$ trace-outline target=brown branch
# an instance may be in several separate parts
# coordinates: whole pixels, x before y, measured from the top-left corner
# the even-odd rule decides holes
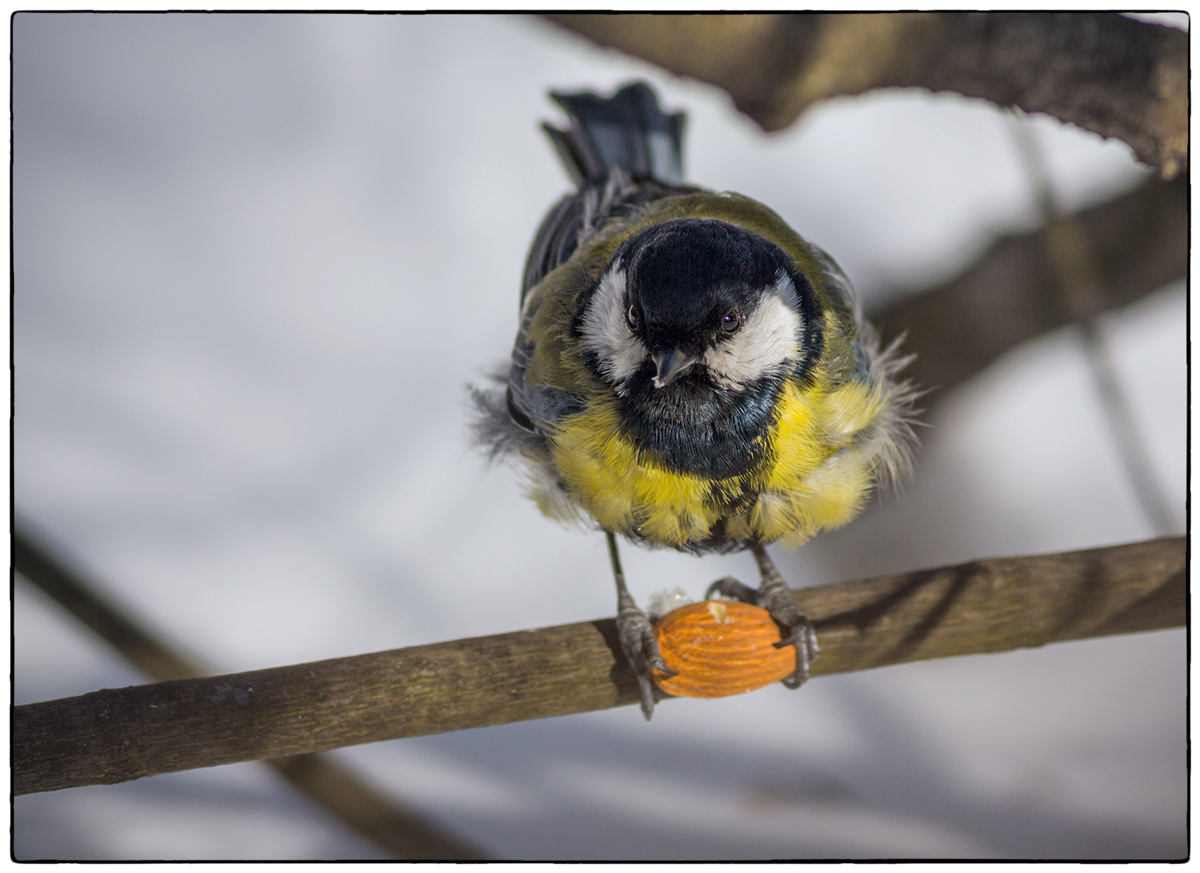
[[[602,620],[443,643],[212,678],[100,691],[79,697],[15,707],[12,725],[13,791],[18,794],[124,781],[152,774],[602,709],[638,702],[636,683],[617,650],[613,621]],[[817,622],[823,652],[812,673],[822,675],[929,658],[1039,646],[1050,642],[1179,626],[1185,623],[1185,539],[1178,537],[1114,547],[1043,556],[975,561],[964,565],[795,591],[796,602]]]
[[[479,852],[428,824],[415,810],[401,808],[325,755],[313,753],[272,759],[264,762],[300,791],[397,858],[417,860],[475,860],[482,857]],[[206,672],[144,629],[83,581],[84,577],[36,543],[18,524],[15,528],[12,541],[14,569],[148,675],[159,681],[206,676]]]
[[[1189,187],[1187,177],[1165,182],[1156,179],[1132,193],[1075,215],[1072,223],[1095,258],[1094,280],[1089,283],[1087,296],[1064,306],[1059,274],[1051,258],[1049,236],[1061,231],[1056,227],[1001,240],[967,271],[939,287],[903,298],[870,317],[886,338],[906,333],[905,349],[916,353],[916,359],[904,372],[918,385],[935,395],[972,377],[1017,344],[1079,320],[1093,318],[1108,309],[1123,306],[1187,275],[1189,238],[1188,225]]]
[[[614,47],[672,71],[723,87],[739,109],[768,131],[787,127],[806,109],[820,100],[888,87],[919,87],[934,91],[951,91],[1032,112],[1042,112],[1107,137],[1118,137],[1130,145],[1140,160],[1158,168],[1168,179],[1188,166],[1188,35],[1177,30],[1140,22],[1110,13],[924,13],[703,15],[649,15],[553,14],[548,19],[601,45]]]

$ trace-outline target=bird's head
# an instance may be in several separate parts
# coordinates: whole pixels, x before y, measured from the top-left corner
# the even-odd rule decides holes
[[[660,392],[718,390],[737,392],[792,371],[803,361],[814,333],[801,297],[811,298],[811,287],[792,268],[786,252],[762,236],[732,223],[711,219],[682,218],[657,223],[632,235],[615,252],[582,314],[581,337],[598,373],[623,397],[635,392],[650,396]]]

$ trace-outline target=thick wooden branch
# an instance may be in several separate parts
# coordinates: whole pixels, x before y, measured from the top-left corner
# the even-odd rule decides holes
[[[17,794],[126,781],[153,774],[594,710],[637,703],[636,685],[617,648],[613,621],[602,620],[429,645],[198,680],[165,682],[16,707],[12,724],[13,791]],[[1050,642],[1179,626],[1185,624],[1185,538],[1179,537],[1063,554],[975,561],[964,565],[794,591],[795,600],[817,623],[823,651],[812,672],[818,676],[915,660],[1044,645]]]
[[[934,395],[973,376],[1019,343],[1082,319],[1093,318],[1107,310],[1127,304],[1187,275],[1189,252],[1189,183],[1185,177],[1168,182],[1155,180],[1129,194],[1080,213],[1072,219],[1095,260],[1094,280],[1086,297],[1067,304],[1050,252],[1048,230],[1003,239],[961,275],[935,288],[908,296],[869,316],[886,339],[905,333],[904,349],[916,353],[916,359],[905,371],[906,376]]]
[[[806,109],[820,100],[888,87],[914,87],[957,93],[1052,116],[1107,137],[1118,137],[1130,145],[1138,157],[1170,178],[1188,166],[1188,34],[1108,13],[923,12],[919,13],[713,15],[555,14],[547,18],[599,44],[614,47],[668,69],[722,87],[739,109],[768,131],[787,127]]]
[[[264,762],[298,790],[398,859],[413,860],[478,860],[483,856],[475,849],[431,825],[417,811],[395,803],[326,755],[311,753],[271,759]],[[33,539],[19,522],[13,529],[13,568],[145,673],[158,681],[205,676],[206,672],[136,622],[83,581],[85,576],[66,564]]]

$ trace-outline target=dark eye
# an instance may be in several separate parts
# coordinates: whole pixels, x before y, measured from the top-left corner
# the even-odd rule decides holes
[[[636,331],[640,324],[640,316],[635,304],[630,304],[625,315],[627,325],[631,331]]]
[[[735,310],[730,310],[723,315],[721,322],[722,330],[726,333],[733,333],[740,327],[741,321],[740,314]]]

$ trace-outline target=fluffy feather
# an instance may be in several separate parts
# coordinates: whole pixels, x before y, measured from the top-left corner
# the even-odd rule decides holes
[[[610,100],[560,98],[573,119],[570,130],[553,132],[555,144],[581,188],[555,206],[541,226],[527,261],[521,323],[504,392],[475,390],[476,439],[496,457],[512,457],[527,468],[530,493],[549,516],[568,521],[589,518],[602,528],[650,545],[700,552],[740,549],[751,541],[797,545],[822,529],[843,525],[857,514],[878,481],[899,479],[911,465],[913,390],[897,376],[905,361],[893,345],[881,351],[859,313],[847,278],[827,254],[799,237],[774,212],[744,196],[706,192],[678,181],[680,116],[664,116],[642,90],[626,89]],[[652,354],[666,343],[695,348],[697,364],[666,387],[654,387]],[[637,268],[641,246],[694,245],[696,251],[664,249],[646,269]],[[724,250],[757,259],[758,267],[719,261]],[[660,320],[640,325],[634,298]],[[670,234],[657,236],[652,230],[673,222]]]

